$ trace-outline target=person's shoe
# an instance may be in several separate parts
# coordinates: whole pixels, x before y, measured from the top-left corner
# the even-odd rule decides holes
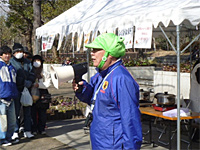
[[[24,127],[20,127],[19,129],[19,133],[24,132]]]
[[[2,143],[2,147],[3,145],[4,147],[12,145],[12,143],[6,140],[5,139]]]
[[[15,132],[11,138],[13,139],[11,140],[19,139],[19,137],[18,133]]]
[[[46,132],[44,131],[41,132],[42,135],[46,135]]]
[[[16,144],[19,143],[19,139],[14,139],[16,140],[12,140],[12,144]]]
[[[34,137],[33,133],[32,135],[30,131],[26,131],[28,132],[24,132],[24,137],[29,138],[33,138]]]

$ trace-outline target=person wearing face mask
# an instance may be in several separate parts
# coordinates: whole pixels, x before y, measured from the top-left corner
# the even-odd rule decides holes
[[[139,103],[139,86],[132,76],[124,66],[122,62],[121,57],[125,55],[125,46],[123,42],[124,38],[118,36],[112,33],[106,33],[100,35],[91,43],[84,47],[92,48],[91,57],[93,64],[96,68],[97,72],[91,79],[89,83],[84,80],[79,82],[77,85],[74,80],[72,86],[74,90],[77,97],[82,101],[86,103],[91,106],[90,118],[91,122],[90,130],[90,134],[92,149],[97,150],[101,150],[116,149],[118,150],[123,149],[136,150],[140,149],[142,141],[142,133],[140,116]],[[78,90],[80,85],[84,85],[82,87],[82,91]]]
[[[32,85],[35,81],[35,76],[33,71],[31,62],[27,59],[23,57],[23,53],[24,49],[22,45],[18,43],[14,43],[13,48],[13,56],[10,60],[11,64],[13,65],[17,72],[16,82],[18,91],[19,91],[19,95],[15,100],[14,98],[15,103],[16,119],[17,119],[16,124],[16,128],[14,133],[12,137],[15,143],[19,142],[19,137],[18,132],[19,134],[20,120],[20,111],[21,107],[23,109],[24,119],[24,137],[31,138],[35,136],[31,134],[31,106],[21,106],[20,100],[21,96],[21,92],[23,91],[24,87],[28,88],[30,91],[30,89]]]
[[[39,90],[39,99],[33,101],[32,112],[32,117],[33,123],[32,128],[32,132],[35,136],[37,133],[42,134],[46,134],[45,130],[46,122],[46,111],[49,107],[49,103],[48,99],[46,99],[44,95],[47,94],[49,94],[48,90],[48,86],[49,88],[51,84],[51,78],[50,73],[46,72],[44,72],[43,68],[43,64],[44,60],[43,60],[42,56],[38,55],[34,55],[36,56],[33,56],[32,61],[33,68],[36,78],[36,80],[33,86],[33,88],[38,88]],[[43,97],[44,99],[41,98]]]

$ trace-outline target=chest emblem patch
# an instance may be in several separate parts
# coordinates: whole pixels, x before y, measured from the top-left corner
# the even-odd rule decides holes
[[[103,84],[102,89],[103,87],[103,90],[107,89],[108,85],[108,81],[105,81]]]

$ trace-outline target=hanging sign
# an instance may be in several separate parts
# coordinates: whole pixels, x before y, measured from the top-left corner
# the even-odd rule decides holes
[[[135,29],[134,47],[135,48],[149,48],[149,49],[151,48],[152,36],[152,24],[150,23],[146,24],[146,22],[144,25],[136,26]]]
[[[42,51],[47,51],[47,47],[48,37],[46,36],[42,36]]]
[[[120,29],[118,31],[118,36],[123,37],[125,38],[124,42],[126,49],[132,48],[133,42],[133,27],[128,27],[130,28]]]
[[[46,49],[47,50],[51,49],[53,45],[55,37],[55,35],[52,35],[48,36],[48,37]]]

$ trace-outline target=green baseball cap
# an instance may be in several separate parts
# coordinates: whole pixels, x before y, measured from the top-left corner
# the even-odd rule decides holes
[[[91,43],[84,46],[87,48],[100,49],[101,49],[105,50],[108,54],[112,56],[117,58],[121,57],[125,55],[125,47],[124,42],[123,44],[124,38],[122,37],[120,37],[112,33],[105,33],[100,35]]]

